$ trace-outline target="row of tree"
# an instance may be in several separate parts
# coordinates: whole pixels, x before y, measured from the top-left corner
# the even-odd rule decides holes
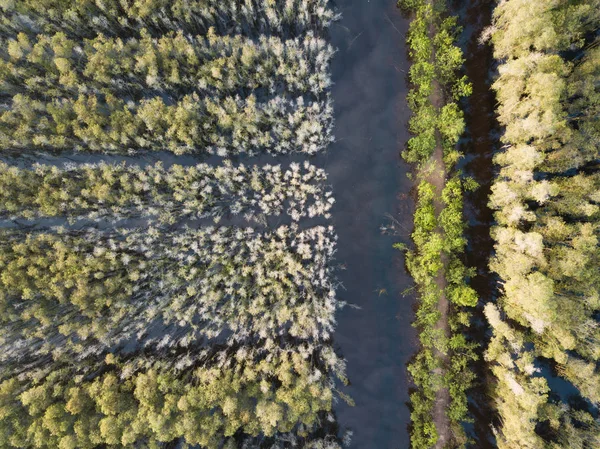
[[[311,30],[320,32],[340,16],[330,8],[328,0],[287,0],[283,1],[263,0],[142,0],[72,0],[68,2],[60,0],[4,0],[0,6],[3,18],[0,28],[14,32],[47,32],[63,31],[71,36],[85,38],[99,34],[128,36],[137,34],[141,28],[146,28],[156,35],[162,35],[165,29],[181,30],[189,34],[204,34],[212,27],[222,34],[297,36]]]
[[[120,358],[108,353],[101,369],[92,360],[76,365],[56,365],[5,378],[0,384],[0,448],[91,449],[101,447],[135,447],[158,448],[169,442],[179,440],[208,449],[237,448],[244,435],[270,437],[279,432],[293,432],[305,436],[331,413],[336,381],[334,373],[343,368],[343,363],[328,346],[299,344],[291,348],[272,346],[266,349],[243,346],[221,348],[208,353],[190,348],[189,353],[168,355]]]
[[[72,98],[65,98],[48,101],[36,100],[29,96],[18,94],[13,97],[10,106],[0,113],[0,143],[8,154],[27,154],[42,150],[57,152],[70,151],[133,154],[141,150],[152,151],[170,151],[178,155],[185,154],[232,156],[244,153],[251,156],[261,152],[277,155],[295,153],[311,155],[323,150],[333,141],[332,131],[333,121],[331,100],[305,103],[303,99],[289,100],[279,96],[260,104],[253,95],[243,100],[238,96],[224,98],[216,101],[201,98],[196,94],[188,95],[169,105],[160,97],[142,100],[135,105],[111,94],[82,94]]]
[[[328,69],[333,50],[326,42],[310,33],[301,38],[283,41],[277,37],[261,38],[258,42],[238,36],[217,36],[210,29],[208,35],[189,38],[180,33],[154,38],[143,30],[139,39],[108,38],[101,35],[83,42],[68,39],[64,33],[29,37],[23,33],[5,36],[2,47],[6,49],[0,64],[0,92],[7,96],[6,103],[0,110],[0,144],[7,150],[31,151],[41,149],[55,151],[86,150],[120,153],[139,149],[168,150],[177,153],[214,153],[222,156],[263,151],[276,154],[295,152],[313,154],[325,148],[332,140],[332,102],[323,92],[330,84]],[[258,101],[254,93],[259,91],[262,100]]]
[[[597,33],[600,23],[600,1],[508,0],[497,5],[489,32],[499,66],[494,88],[498,99],[498,118],[505,131],[502,139],[506,146],[494,158],[499,167],[489,204],[495,211],[496,225],[492,230],[496,250],[489,266],[501,277],[501,296],[496,304],[487,304],[486,314],[494,333],[486,358],[496,379],[494,396],[502,424],[496,431],[499,448],[522,448],[597,447],[600,443],[600,425],[594,417],[600,401],[600,374],[597,368],[600,355],[600,328],[597,317],[600,307],[599,245],[600,229],[600,174],[598,170],[600,129],[598,114],[600,106],[600,54]],[[546,376],[551,371],[572,383],[586,401],[572,401],[550,389]]]
[[[217,93],[262,87],[273,91],[278,85],[283,92],[320,94],[330,83],[327,71],[333,50],[326,41],[310,32],[298,38],[284,40],[277,37],[261,37],[255,40],[238,35],[218,36],[211,27],[206,35],[187,36],[182,33],[169,32],[157,38],[152,36],[143,28],[137,38],[107,37],[101,34],[91,39],[70,39],[62,32],[47,35],[42,33],[31,37],[24,33],[3,35],[2,70],[3,95],[18,92],[54,96],[112,88],[129,94],[135,99],[149,90],[169,94],[200,92]]]
[[[328,340],[335,322],[334,313],[340,307],[332,277],[332,261],[336,238],[331,228],[315,227],[301,231],[293,227],[281,226],[274,232],[257,233],[250,228],[210,227],[166,233],[153,229],[124,230],[113,233],[95,230],[52,232],[4,231],[0,244],[0,305],[3,327],[1,359],[7,366],[49,354],[55,359],[75,360],[105,349],[127,345],[134,338],[136,347],[165,345],[185,347],[199,339],[220,337],[235,341],[248,341],[290,337],[315,342]]]
[[[458,100],[471,93],[471,85],[460,72],[464,60],[462,52],[455,42],[459,29],[456,18],[448,15],[446,0],[401,0],[399,4],[412,18],[407,39],[412,64],[409,73],[411,88],[407,98],[413,114],[408,125],[412,135],[403,154],[404,159],[417,164],[417,200],[412,237],[415,248],[407,252],[406,264],[417,286],[419,303],[414,325],[418,328],[421,347],[408,369],[416,388],[411,395],[412,420],[411,447],[418,449],[437,447],[460,447],[467,441],[462,425],[467,419],[467,390],[475,377],[468,366],[476,357],[471,343],[462,335],[470,320],[468,308],[476,305],[479,298],[467,282],[473,271],[466,267],[461,258],[466,244],[463,232],[465,225],[462,212],[464,191],[473,187],[472,182],[453,172],[455,163],[461,156],[456,147],[465,126],[462,112]],[[435,411],[440,409],[445,418],[437,416]]]
[[[284,169],[279,165],[247,166],[226,161],[221,165],[198,164],[194,166],[173,165],[166,169],[161,163],[144,167],[124,164],[71,164],[62,169],[56,166],[35,164],[32,168],[21,168],[0,162],[0,217],[11,220],[56,217],[65,217],[72,223],[84,219],[98,221],[102,219],[115,223],[123,220],[139,218],[151,218],[161,223],[172,224],[183,219],[195,219],[211,217],[217,222],[224,216],[242,214],[249,221],[262,221],[264,217],[286,214],[295,222],[304,217],[329,217],[329,211],[334,202],[331,191],[324,186],[327,179],[325,171],[305,162],[302,166],[294,162]]]
[[[468,308],[476,305],[478,298],[475,292],[465,281],[474,274],[460,259],[466,243],[463,234],[464,224],[462,214],[464,184],[456,175],[449,180],[442,193],[443,210],[436,215],[436,187],[426,181],[420,181],[412,237],[415,247],[406,253],[406,265],[417,286],[419,303],[414,326],[418,328],[421,348],[407,368],[417,389],[411,394],[412,422],[411,446],[416,449],[427,449],[437,446],[440,433],[434,421],[434,411],[444,388],[448,393],[449,403],[443,410],[450,424],[449,433],[452,439],[443,443],[450,447],[460,447],[468,440],[461,425],[468,420],[467,397],[466,393],[475,377],[468,365],[477,358],[474,349],[475,345],[464,337],[465,328],[470,325],[470,315]],[[449,310],[439,311],[442,294],[450,303]],[[444,325],[440,325],[441,320],[445,321]]]

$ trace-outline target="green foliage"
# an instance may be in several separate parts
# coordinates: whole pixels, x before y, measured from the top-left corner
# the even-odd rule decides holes
[[[0,90],[4,99],[0,112],[0,144],[8,162],[0,162],[0,216],[4,221],[0,245],[0,448],[61,449],[200,447],[210,449],[283,445],[300,449],[339,449],[338,438],[322,434],[321,423],[331,420],[333,400],[353,400],[335,388],[338,381],[347,384],[344,362],[330,345],[338,303],[332,262],[336,238],[331,226],[297,227],[303,217],[329,218],[333,200],[323,171],[309,164],[247,166],[221,158],[262,153],[314,155],[333,141],[329,65],[334,50],[322,36],[337,15],[324,0],[246,0],[240,3],[211,0],[0,0]],[[195,166],[147,164],[162,157],[160,151],[213,158]],[[102,154],[124,162],[58,165],[73,151],[77,160],[104,160]],[[226,216],[238,226],[216,227],[202,222]],[[285,214],[292,225],[271,225]],[[258,230],[241,227],[246,222],[263,226]],[[51,159],[56,166],[30,162]],[[66,220],[65,227],[49,227]]]
[[[240,347],[234,360],[218,363],[207,361],[183,369],[176,369],[177,358],[171,362],[159,362],[137,358],[125,361],[90,379],[90,366],[55,369],[45,374],[30,372],[26,376],[9,378],[0,383],[0,430],[4,447],[58,448],[71,447],[92,449],[101,445],[129,447],[139,440],[152,445],[183,438],[188,444],[198,444],[207,449],[219,448],[223,437],[242,432],[253,437],[262,434],[271,437],[276,431],[289,432],[297,426],[314,427],[320,415],[331,410],[333,397],[330,378],[314,377],[316,360],[321,369],[333,360],[329,350],[311,352],[309,346],[294,350],[273,348],[267,352],[246,347]],[[224,353],[214,355],[214,360],[228,360]]]
[[[463,319],[459,308],[476,306],[478,300],[477,293],[465,283],[471,273],[459,259],[466,243],[463,235],[462,190],[473,187],[466,181],[464,187],[459,177],[453,177],[440,188],[428,181],[446,173],[446,168],[451,168],[460,155],[455,147],[465,128],[463,113],[456,101],[471,92],[471,86],[465,77],[459,78],[458,74],[464,61],[461,50],[454,43],[458,31],[455,17],[447,17],[445,1],[401,0],[398,5],[414,15],[407,37],[410,55],[413,60],[409,75],[413,87],[406,98],[413,114],[408,125],[412,135],[402,156],[409,162],[418,163],[420,180],[412,237],[416,248],[406,253],[406,264],[419,290],[419,305],[415,325],[418,329],[422,348],[408,368],[412,379],[419,389],[411,395],[412,419],[411,444],[413,448],[424,449],[434,447],[439,436],[432,417],[437,396],[441,389],[447,389],[451,399],[449,408],[446,413],[451,422],[452,447],[460,447],[466,440],[461,424],[467,417],[466,392],[474,379],[468,364],[475,358],[472,346],[461,337],[463,326],[468,325],[468,319]],[[450,313],[450,336],[439,325],[441,316],[437,305],[444,295],[453,304]],[[436,151],[440,152],[446,167],[438,167]]]
[[[444,105],[440,112],[437,122],[438,129],[441,135],[447,142],[444,143],[445,146],[453,146],[457,144],[460,137],[463,133],[465,128],[465,125],[462,111],[456,103],[449,103]]]
[[[502,139],[506,144],[495,160],[500,167],[492,189],[490,205],[496,212],[497,225],[492,230],[496,250],[489,267],[501,277],[503,295],[498,302],[499,310],[488,305],[487,314],[495,335],[486,356],[498,381],[494,395],[503,425],[498,432],[499,448],[525,447],[533,448],[585,446],[590,441],[587,429],[597,427],[597,421],[589,426],[574,427],[570,418],[580,412],[562,403],[548,402],[549,388],[545,378],[536,375],[535,365],[541,357],[552,360],[558,373],[573,384],[584,398],[596,403],[599,380],[595,371],[600,354],[596,315],[600,309],[598,263],[600,229],[596,199],[600,184],[597,170],[599,129],[597,123],[599,62],[596,31],[600,23],[600,2],[535,1],[509,0],[496,8],[490,32],[496,58],[501,61],[498,76],[493,86],[497,93],[499,122],[506,128]],[[548,446],[536,429],[548,425],[556,436],[556,442]],[[525,339],[533,345],[525,350]]]
[[[431,415],[436,393],[441,388],[447,388],[451,396],[450,408],[447,413],[452,422],[457,424],[467,419],[466,392],[474,379],[468,364],[474,359],[473,346],[461,336],[462,326],[469,324],[458,315],[456,323],[451,326],[457,330],[449,339],[436,326],[440,317],[437,304],[442,293],[457,307],[472,307],[478,303],[478,295],[464,282],[472,274],[458,258],[466,242],[462,236],[464,225],[462,217],[462,184],[457,176],[448,181],[442,194],[442,199],[446,205],[437,217],[434,204],[436,192],[433,185],[425,181],[419,183],[417,208],[415,212],[415,228],[412,235],[416,250],[407,252],[407,266],[419,289],[420,303],[415,324],[419,329],[422,349],[409,367],[409,373],[419,389],[411,398],[413,429],[410,440],[415,447],[430,448],[437,438]],[[432,373],[442,368],[440,357],[433,357],[433,350],[448,354],[449,363],[443,367],[444,377],[437,379]],[[439,289],[436,279],[441,271],[448,285],[443,293]],[[464,438],[462,428],[458,426],[454,430],[456,442]],[[449,259],[445,264],[442,257]],[[424,395],[430,399],[424,401]],[[439,228],[444,230],[440,235]]]
[[[478,301],[478,295],[471,287],[464,285],[459,286],[451,287],[448,290],[448,295],[450,300],[455,304],[460,306],[464,306],[473,307],[477,305]]]
[[[408,247],[406,244],[399,242],[393,244],[393,248],[394,248],[398,250],[403,252],[407,251]]]
[[[409,162],[417,162],[422,165],[428,161],[437,146],[436,133],[440,132],[446,141],[443,148],[449,152],[464,130],[464,119],[459,107],[453,103],[438,105],[439,100],[432,98],[435,86],[440,86],[445,94],[453,97],[456,101],[472,92],[472,88],[466,77],[457,77],[464,60],[461,49],[454,44],[455,36],[460,30],[456,25],[456,17],[444,17],[446,7],[444,1],[427,2],[420,0],[416,1],[400,1],[399,6],[407,10],[414,12],[415,16],[411,22],[407,39],[412,63],[409,73],[412,88],[408,95],[408,103],[413,113],[408,127],[414,135],[408,142],[407,147],[402,156]]]

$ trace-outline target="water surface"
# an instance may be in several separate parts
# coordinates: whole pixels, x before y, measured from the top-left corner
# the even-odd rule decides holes
[[[405,270],[402,254],[391,246],[396,241],[410,242],[413,203],[409,194],[413,184],[405,175],[411,168],[401,160],[400,153],[409,137],[406,126],[410,113],[405,100],[407,91],[406,74],[409,66],[404,43],[409,21],[402,17],[393,0],[337,0],[336,5],[343,18],[331,27],[331,42],[338,50],[332,64],[336,143],[329,150],[325,166],[337,200],[333,213],[333,219],[339,238],[337,260],[347,266],[339,275],[346,289],[339,294],[340,299],[359,306],[360,310],[348,307],[338,314],[338,326],[334,338],[348,364],[347,374],[352,384],[344,390],[357,402],[355,407],[339,404],[336,411],[340,426],[353,431],[352,447],[363,449],[403,449],[409,447],[409,409],[407,405],[409,388],[405,365],[416,349],[416,334],[412,326],[414,295],[402,296],[402,292],[412,287],[412,280]],[[399,236],[382,235],[380,227],[389,223],[388,214],[398,220]]]

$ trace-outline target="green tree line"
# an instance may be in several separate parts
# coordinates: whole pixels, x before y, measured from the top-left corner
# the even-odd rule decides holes
[[[440,447],[440,433],[434,420],[434,411],[442,389],[447,391],[449,402],[443,411],[449,422],[449,441],[443,441],[444,447],[463,447],[468,440],[461,424],[468,420],[467,398],[466,392],[475,378],[468,365],[476,358],[472,343],[467,341],[463,333],[470,322],[468,308],[477,305],[478,296],[466,281],[474,274],[461,260],[467,240],[462,236],[465,225],[463,217],[463,192],[474,187],[472,181],[463,178],[453,168],[461,155],[456,147],[465,127],[460,99],[470,94],[472,89],[468,79],[459,74],[464,60],[462,52],[455,42],[458,33],[457,18],[449,15],[446,1],[401,0],[398,5],[412,17],[406,40],[411,60],[409,75],[411,88],[406,99],[413,114],[408,124],[412,135],[403,154],[405,161],[416,163],[417,199],[412,236],[414,247],[406,253],[406,265],[414,280],[418,291],[418,308],[414,325],[418,329],[421,348],[407,369],[417,389],[411,394],[411,447],[418,449]],[[450,309],[443,318],[439,306],[442,295],[450,302]],[[439,326],[440,320],[448,321],[446,326]]]

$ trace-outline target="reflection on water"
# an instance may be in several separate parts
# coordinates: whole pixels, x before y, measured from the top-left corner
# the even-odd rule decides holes
[[[410,113],[405,100],[407,89],[405,78],[408,67],[404,43],[409,21],[402,18],[394,0],[338,0],[335,5],[342,14],[342,19],[331,27],[331,42],[338,50],[332,65],[336,143],[330,148],[325,166],[336,197],[333,213],[334,224],[339,237],[337,259],[347,267],[339,275],[346,289],[339,293],[340,298],[361,308],[347,307],[338,314],[338,326],[334,338],[347,362],[347,372],[351,385],[343,390],[356,402],[355,408],[339,403],[336,409],[341,427],[352,429],[352,446],[361,449],[396,449],[409,447],[408,379],[405,366],[418,344],[411,324],[413,296],[404,297],[400,294],[413,284],[404,267],[400,252],[392,248],[392,244],[400,239],[408,243],[412,222],[412,201],[407,194],[413,185],[406,175],[409,168],[399,157],[408,137],[406,125]],[[382,235],[379,228],[388,222],[387,214],[395,217],[405,235],[396,237]]]

